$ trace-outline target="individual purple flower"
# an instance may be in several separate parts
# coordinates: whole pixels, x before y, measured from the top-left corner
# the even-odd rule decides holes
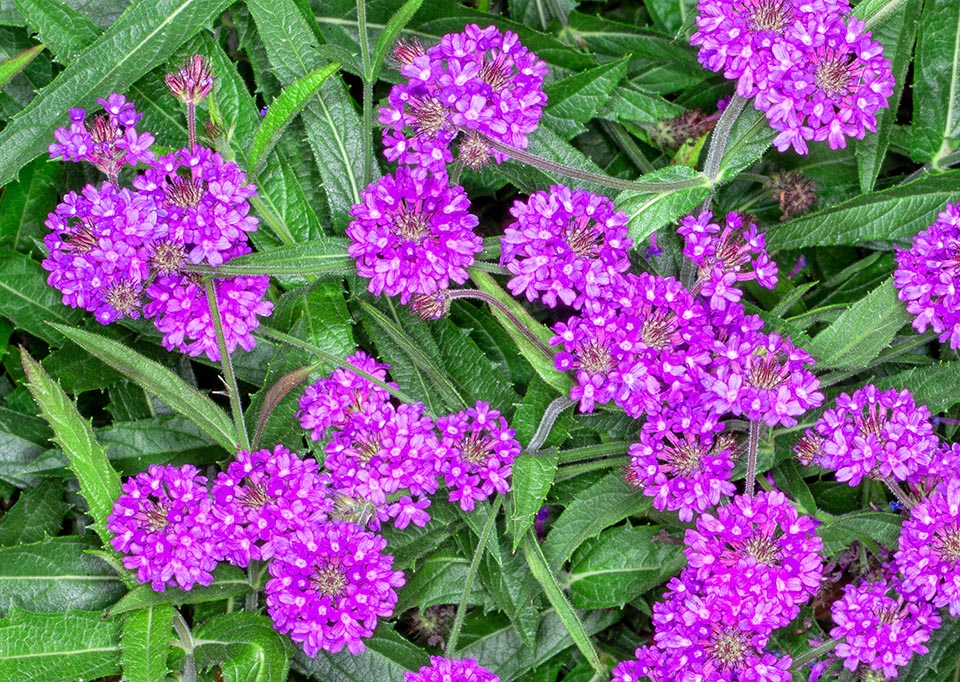
[[[908,479],[909,486],[919,499],[924,499],[941,484],[955,477],[960,471],[960,443],[941,443],[931,457],[928,465],[922,466],[912,475]]]
[[[333,521],[300,530],[277,541],[276,554],[269,565],[270,577],[265,586],[267,612],[274,622],[274,627],[302,645],[307,656],[315,657],[320,649],[334,654],[345,647],[356,656],[366,648],[363,639],[371,637],[379,618],[390,618],[397,601],[397,590],[404,585],[403,572],[392,570],[393,557],[383,554],[386,542],[382,537],[348,522]]]
[[[420,668],[418,672],[405,672],[405,682],[500,682],[500,678],[485,668],[479,665],[475,659],[452,659],[436,656],[430,656],[431,665]]]
[[[759,285],[772,290],[777,282],[777,265],[770,258],[765,248],[765,235],[759,232],[752,222],[744,228],[742,217],[735,212],[727,213],[723,227],[712,221],[713,214],[709,211],[704,211],[698,216],[687,216],[681,220],[678,232],[685,240],[684,255],[692,260],[698,267],[697,289],[710,300],[711,308],[722,309],[742,298],[742,292],[739,287],[742,282],[756,280]]]
[[[228,162],[217,152],[201,147],[181,149],[158,159],[154,168],[149,169],[134,180],[134,187],[142,194],[152,197],[160,212],[159,221],[165,229],[158,239],[158,243],[169,241],[182,246],[188,263],[218,266],[235,255],[238,246],[247,248],[247,234],[257,230],[259,220],[250,214],[249,199],[256,196],[256,186],[246,183],[246,176],[234,162]]]
[[[157,211],[149,198],[105,182],[98,188],[88,183],[80,194],[69,192],[44,224],[52,231],[43,239],[49,255],[41,264],[50,274],[46,282],[61,292],[63,304],[92,311],[100,324],[108,324],[119,317],[139,318],[143,288],[150,276],[148,243],[157,231]]]
[[[897,566],[903,577],[901,592],[904,596],[930,601],[937,607],[948,606],[952,616],[960,616],[960,478],[953,477],[941,485],[924,500],[911,509],[909,517],[903,525],[899,541],[899,549],[895,556]]]
[[[907,311],[915,316],[911,325],[922,334],[929,327],[938,334],[941,343],[949,341],[951,349],[960,348],[960,298],[957,291],[957,276],[960,271],[960,204],[948,204],[935,222],[915,237],[910,250],[896,250],[897,269],[894,274],[894,283],[898,291],[898,298],[906,304]]]
[[[815,533],[817,522],[813,518],[798,515],[796,508],[778,490],[750,497],[737,495],[732,503],[718,508],[716,515],[705,513],[697,520],[696,529],[687,529],[685,538],[688,569],[707,590],[715,594],[736,593],[742,599],[745,590],[758,604],[767,604],[780,610],[770,616],[780,626],[785,625],[795,617],[799,610],[819,589],[823,567],[820,555],[824,543]]]
[[[731,481],[737,448],[736,439],[729,434],[719,432],[724,427],[717,425],[715,416],[699,410],[688,419],[683,419],[685,409],[680,407],[680,412],[648,419],[641,429],[640,442],[632,444],[629,449],[630,460],[625,478],[647,496],[653,498],[653,506],[659,510],[679,511],[680,521],[692,521],[694,513],[700,514],[719,503],[722,497],[734,495],[736,488]]]
[[[212,531],[220,544],[225,560],[244,568],[253,560],[272,558],[277,539],[296,530],[328,519],[333,507],[333,501],[329,494],[329,475],[318,473],[314,459],[302,459],[281,445],[277,445],[274,450],[240,451],[225,472],[219,473],[210,493],[214,501]]]
[[[846,137],[862,139],[866,130],[876,132],[876,113],[887,106],[894,84],[890,63],[883,54],[883,46],[872,39],[863,22],[851,16],[846,20],[836,12],[815,16],[809,16],[789,27],[784,41],[774,46],[770,87],[758,91],[755,106],[764,111],[772,127],[781,132],[774,139],[774,144],[781,152],[792,146],[800,155],[807,152],[807,140],[827,141],[832,149],[846,147]]]
[[[321,378],[308,387],[300,398],[297,416],[302,427],[309,432],[312,440],[317,441],[325,439],[330,429],[342,429],[347,423],[351,412],[363,411],[367,406],[378,406],[390,399],[386,390],[351,370],[352,366],[382,381],[386,381],[386,375],[389,365],[380,363],[362,351],[358,352],[345,358],[346,367],[338,367],[327,377]]]
[[[930,638],[932,632],[940,627],[940,617],[929,603],[906,600],[898,594],[897,586],[881,580],[881,582],[844,585],[844,595],[831,606],[831,614],[835,627],[829,632],[832,638],[840,641],[834,653],[844,661],[844,667],[855,671],[862,664],[875,671],[882,671],[886,679],[897,677],[898,669],[906,665],[915,654],[926,654],[928,650],[925,644]]]
[[[117,175],[124,164],[135,166],[142,162],[151,163],[155,157],[150,148],[154,141],[153,135],[147,132],[137,133],[136,126],[142,115],[136,111],[133,103],[127,101],[123,95],[115,93],[96,101],[105,109],[105,113],[88,120],[84,109],[71,109],[69,115],[71,122],[67,128],[59,128],[54,133],[55,142],[49,146],[50,158],[75,162],[88,161],[111,179],[111,184],[115,184]]]
[[[204,354],[212,361],[218,361],[220,357],[215,325],[206,296],[206,287],[198,277],[187,275],[162,275],[157,277],[145,292],[149,301],[143,310],[145,317],[155,317],[155,325],[163,335],[162,343],[169,351],[175,349],[193,356]],[[273,308],[272,302],[263,300],[269,287],[269,276],[238,276],[214,279],[214,289],[227,351],[232,354],[238,346],[249,351],[257,344],[252,332],[259,327],[259,317],[269,316]]]
[[[910,391],[882,390],[870,384],[850,395],[843,392],[836,400],[836,409],[827,409],[812,428],[820,440],[815,462],[825,469],[835,470],[838,481],[847,482],[852,486],[858,485],[863,478],[906,480],[928,467],[939,446],[939,441],[934,433],[929,411],[925,406],[916,406]]]
[[[509,490],[509,478],[511,474],[513,461],[521,449],[514,432],[497,410],[490,409],[487,403],[479,401],[476,406],[460,412],[437,419],[437,428],[441,435],[442,460],[441,472],[450,491],[449,500],[458,503],[463,510],[469,511],[474,508],[475,502],[485,500],[496,492],[506,494]]]
[[[354,217],[346,231],[352,242],[348,248],[348,254],[356,260],[359,275],[370,279],[368,290],[377,295],[399,296],[402,304],[417,294],[432,294],[448,288],[450,282],[462,283],[468,278],[467,269],[474,263],[474,255],[482,249],[482,239],[473,231],[479,220],[469,212],[470,204],[463,187],[451,187],[445,174],[434,175],[421,168],[400,167],[394,175],[384,176],[361,193],[361,203],[354,205],[350,212]]]
[[[127,569],[137,569],[137,579],[143,583],[149,582],[154,590],[164,592],[167,585],[174,585],[189,591],[195,584],[208,585],[213,581],[212,571],[221,557],[212,532],[211,504],[205,485],[206,480],[193,465],[186,464],[181,467],[151,465],[148,470],[128,479],[122,486],[122,492],[107,519],[107,529],[115,535],[110,541],[113,549],[124,554],[123,563]]]
[[[506,229],[501,241],[501,263],[514,275],[507,285],[514,297],[525,294],[528,300],[540,300],[550,307],[556,307],[558,296],[565,304],[580,308],[585,296],[598,297],[600,287],[610,284],[612,276],[625,271],[630,265],[627,254],[634,244],[628,236],[626,213],[615,210],[612,200],[583,190],[573,190],[562,185],[553,185],[548,192],[536,192],[525,202],[516,201],[510,211],[515,219]]]

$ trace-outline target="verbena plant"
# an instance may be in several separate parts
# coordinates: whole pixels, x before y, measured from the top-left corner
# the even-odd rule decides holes
[[[960,421],[960,172],[960,16],[954,0],[653,0],[613,3],[561,0],[354,2],[166,0],[130,4],[19,0],[0,4],[0,355],[3,361],[0,466],[0,680],[224,680],[617,682],[956,679],[960,627]]]

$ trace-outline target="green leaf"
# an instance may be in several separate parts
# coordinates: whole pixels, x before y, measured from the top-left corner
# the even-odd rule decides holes
[[[79,54],[101,36],[101,30],[83,14],[72,7],[56,0],[16,0],[16,4],[30,28],[36,32],[40,40],[49,48],[56,59],[63,64],[68,64],[76,59]]]
[[[840,315],[831,325],[816,336],[806,349],[818,362],[818,368],[866,368],[891,342],[899,330],[911,320],[903,305],[897,298],[893,280],[889,279]]]
[[[47,274],[39,263],[23,254],[0,249],[0,316],[8,318],[18,327],[57,347],[64,343],[64,336],[49,327],[44,322],[53,321],[71,325],[76,324],[83,318],[80,311],[62,305],[60,292],[46,284]]]
[[[164,682],[167,678],[167,660],[173,635],[173,626],[174,608],[166,603],[129,613],[124,619],[121,634],[121,664],[125,682]]]
[[[552,21],[558,20],[565,25],[570,14],[579,3],[579,0],[508,0],[509,15],[516,21],[545,31],[549,29]]]
[[[863,195],[825,210],[768,228],[767,244],[770,251],[802,248],[817,245],[821,246],[855,244],[872,240],[894,240],[912,237],[931,224],[947,202],[956,199],[956,189],[960,180],[960,170],[927,177],[883,191]]]
[[[41,418],[7,408],[0,407],[0,480],[7,481],[21,488],[28,488],[36,483],[26,479],[28,467],[49,447],[49,440],[52,436],[49,425]]]
[[[8,183],[22,166],[37,156],[46,153],[54,129],[67,123],[69,107],[93,108],[97,98],[113,92],[120,92],[171,55],[176,48],[206,26],[230,4],[230,0],[157,0],[153,2],[135,3],[87,50],[71,64],[24,109],[0,134],[0,186]]]
[[[900,390],[908,387],[913,394],[917,405],[926,405],[933,414],[941,413],[960,402],[960,362],[946,362],[924,367],[912,368],[893,375],[876,379],[875,384],[882,390],[893,388]]]
[[[538,589],[535,581],[530,573],[525,560],[520,553],[513,553],[509,544],[505,540],[500,550],[503,560],[499,563],[488,553],[482,558],[478,574],[481,583],[493,599],[497,608],[508,616],[516,628],[518,634],[531,654],[536,650],[536,637],[540,619],[539,609],[541,601],[538,596],[530,598]]]
[[[97,334],[60,325],[51,325],[72,341],[126,376],[144,389],[160,398],[172,408],[195,423],[205,433],[229,452],[235,452],[238,441],[234,426],[227,414],[210,399],[187,384],[169,369],[151,360],[122,344]]]
[[[105,448],[96,441],[90,422],[81,417],[74,404],[60,387],[26,351],[22,349],[21,358],[28,382],[27,386],[55,434],[54,441],[59,445],[70,460],[70,469],[79,481],[80,491],[87,503],[95,523],[94,528],[105,544],[113,535],[106,529],[106,520],[120,494],[120,477],[107,460]]]
[[[770,146],[775,135],[764,114],[749,106],[745,106],[735,121],[722,156],[718,176],[718,182],[729,181],[761,158],[764,153]]]
[[[548,105],[544,113],[544,122],[548,124],[564,139],[568,140],[586,130],[584,124],[590,121],[607,102],[613,89],[623,78],[627,69],[627,59],[620,59],[579,73],[549,84],[544,87],[547,98]]]
[[[933,632],[930,638],[925,644],[928,652],[923,655],[914,655],[908,666],[899,670],[899,677],[910,682],[947,682],[956,679],[956,672],[958,665],[958,646],[960,646],[960,619],[944,617],[941,628]]]
[[[45,537],[55,535],[59,532],[66,514],[70,507],[63,499],[63,483],[57,479],[43,482],[35,488],[23,491],[17,502],[0,517],[0,547],[9,547],[42,541]]]
[[[20,682],[50,682],[54,680],[86,681],[104,677],[119,673],[119,621],[105,620],[100,612],[69,611],[49,614],[32,613],[13,607],[6,619],[0,620],[0,680],[16,680]]]
[[[113,616],[165,604],[173,605],[196,604],[219,601],[238,597],[251,591],[251,584],[242,570],[234,566],[222,563],[213,572],[214,582],[207,586],[195,585],[189,592],[176,587],[167,586],[164,592],[156,592],[148,585],[141,585],[131,590],[107,611]]]
[[[288,638],[276,631],[273,621],[260,614],[236,612],[213,617],[195,629],[193,634],[198,644],[195,650],[198,667],[206,669],[218,664],[225,682],[286,682],[289,669],[289,658],[293,651],[293,646]]]
[[[222,452],[211,439],[202,432],[194,422],[180,415],[170,414],[164,416],[130,421],[115,421],[111,426],[95,430],[97,438],[107,449],[107,455],[112,465],[125,475],[131,475],[146,470],[150,464],[170,464],[177,466],[188,463],[200,466],[213,463],[222,456]]]
[[[514,403],[519,400],[519,396],[503,373],[497,369],[487,356],[482,352],[470,337],[469,330],[460,328],[449,320],[445,319],[430,323],[429,329],[435,339],[441,354],[443,367],[456,385],[460,394],[464,396],[470,404],[482,401],[489,403],[492,407],[508,417],[512,412]]]
[[[626,525],[605,530],[596,538],[586,541],[573,555],[566,583],[574,606],[581,609],[619,607],[667,580],[686,564],[686,558],[683,554],[683,544],[679,541],[657,539],[661,529],[654,526],[633,527]]]
[[[50,231],[43,223],[46,216],[60,200],[61,194],[57,181],[61,178],[63,170],[59,164],[53,164],[44,159],[37,159],[25,167],[20,174],[19,181],[9,184],[0,195],[0,246],[25,253],[37,251],[34,240],[40,241]]]
[[[873,39],[883,45],[885,54],[890,59],[894,82],[894,90],[889,102],[889,107],[877,111],[877,130],[875,134],[869,134],[855,143],[861,191],[865,193],[873,190],[889,146],[891,133],[895,123],[917,32],[919,13],[923,3],[918,0],[909,0],[885,21],[879,24],[874,30]]]
[[[56,612],[65,610],[69,607],[90,610],[102,609],[117,600],[127,589],[108,564],[86,553],[93,545],[77,536],[53,537],[31,544],[0,548],[0,607],[6,609],[12,606],[36,612]]]
[[[513,501],[513,512],[510,531],[513,536],[513,552],[517,549],[522,539],[530,528],[537,514],[542,507],[547,494],[552,486],[557,469],[558,458],[555,452],[542,452],[535,454],[522,453],[514,461],[512,467],[511,493]]]
[[[548,565],[540,546],[532,534],[528,532],[521,545],[524,556],[533,575],[543,588],[546,596],[574,643],[598,675],[603,676],[606,671],[583,623],[564,594],[553,572]]]
[[[638,124],[651,124],[663,119],[668,119],[677,117],[684,113],[684,108],[659,96],[645,91],[633,83],[626,82],[614,88],[607,103],[599,113],[600,117],[612,120]]]
[[[341,80],[328,78],[321,89],[320,97],[312,98],[305,108],[302,117],[308,133],[308,139],[321,175],[330,206],[335,229],[342,231],[350,220],[349,211],[351,205],[359,201],[359,181],[363,176],[363,152],[362,125]],[[293,0],[249,0],[246,5],[253,16],[266,49],[275,75],[286,86],[326,65],[316,50],[309,49],[309,45],[319,43],[318,38]]]
[[[217,268],[217,274],[233,276],[238,275],[268,275],[281,278],[284,285],[290,288],[306,283],[317,277],[341,277],[356,271],[355,262],[347,253],[348,240],[341,238],[326,237],[313,239],[305,243],[282,247],[263,252],[253,253],[233,259]]]
[[[43,44],[39,44],[0,62],[0,88],[4,87],[11,79],[22,71],[45,47]]]
[[[280,136],[295,117],[300,113],[310,100],[321,88],[329,76],[337,71],[341,65],[332,63],[290,83],[270,105],[267,114],[256,133],[248,160],[252,175],[258,175],[266,161],[266,157],[275,146]]]
[[[639,244],[651,234],[662,227],[671,224],[704,201],[710,193],[709,181],[702,173],[687,166],[668,166],[643,176],[642,181],[646,183],[663,183],[665,189],[658,191],[640,191],[630,190],[622,192],[615,200],[616,207],[627,213],[629,220],[629,235],[634,241],[635,245]]]
[[[911,153],[915,160],[932,164],[937,170],[941,160],[960,146],[960,4],[952,0],[926,0],[924,6],[914,65],[913,96],[913,111]]]
[[[836,517],[822,524],[818,529],[818,535],[824,540],[824,554],[830,557],[848,547],[855,541],[870,543],[877,542],[889,548],[896,547],[901,529],[902,519],[899,515],[887,512],[861,511]]]
[[[619,471],[615,471],[608,474],[577,496],[566,508],[553,525],[542,548],[552,570],[559,570],[563,563],[589,538],[597,535],[604,529],[632,515],[641,513],[650,508],[650,500],[627,485]]]
[[[410,608],[417,607],[422,609],[432,605],[458,603],[462,599],[471,560],[460,555],[441,551],[431,555],[417,564],[416,570],[407,573],[404,587],[400,594],[396,612],[402,612]],[[479,583],[475,581],[466,603],[481,606],[489,603],[490,599]]]
[[[396,633],[385,624],[381,623],[371,638],[363,640],[366,646],[364,651],[357,655],[330,654],[321,650],[316,658],[309,658],[299,651],[294,661],[295,668],[315,680],[349,680],[385,682],[404,682],[406,671],[417,670],[429,663],[427,654]]]
[[[395,12],[379,35],[374,48],[371,66],[371,72],[365,75],[365,79],[372,83],[376,81],[400,33],[421,7],[423,0],[406,0],[402,6]]]

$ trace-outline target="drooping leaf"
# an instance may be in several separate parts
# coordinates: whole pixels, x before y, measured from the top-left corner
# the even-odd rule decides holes
[[[173,635],[172,621],[174,616],[174,608],[166,603],[131,612],[124,618],[121,633],[121,665],[125,679],[129,682],[164,682],[167,678],[167,660]]]

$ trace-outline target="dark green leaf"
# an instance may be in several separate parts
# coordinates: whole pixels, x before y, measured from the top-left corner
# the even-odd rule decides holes
[[[537,514],[541,508],[552,485],[556,474],[558,458],[555,452],[542,452],[534,454],[523,453],[513,461],[511,491],[513,502],[513,514],[511,520],[511,533],[513,537],[513,550],[516,551],[523,537],[531,527]]]
[[[574,606],[581,609],[619,607],[643,593],[664,582],[686,564],[682,542],[657,538],[661,530],[654,526],[632,527],[628,525],[607,529],[596,538],[586,541],[573,555],[566,583]]]
[[[25,479],[26,472],[37,457],[41,456],[48,446],[52,433],[44,419],[6,408],[0,408],[0,479],[10,482],[21,488],[30,487],[31,483]]]
[[[677,117],[684,113],[684,108],[657,95],[646,92],[636,85],[628,82],[614,88],[606,105],[599,113],[601,117],[613,120],[639,124],[648,123],[654,123],[660,120]]]
[[[117,600],[126,590],[118,576],[108,564],[86,553],[93,545],[76,536],[68,536],[47,539],[37,543],[0,548],[0,608],[5,610],[13,606],[36,612],[60,612],[70,608],[89,610],[102,609]]]
[[[500,564],[494,560],[488,552],[481,561],[478,575],[482,584],[493,599],[498,609],[509,617],[530,653],[536,650],[536,635],[540,619],[539,612],[539,597],[530,598],[531,590],[537,590],[536,584],[521,553],[512,553],[510,545],[505,540],[500,550],[503,560]]]
[[[262,274],[280,277],[286,286],[291,287],[306,283],[317,277],[334,277],[338,279],[344,275],[355,272],[356,266],[354,261],[347,253],[348,240],[340,238],[328,237],[314,239],[305,243],[281,247],[265,252],[252,253],[232,260],[217,269],[217,272],[226,275],[257,275]]]
[[[406,0],[402,6],[395,12],[379,35],[374,48],[371,63],[371,73],[365,74],[366,81],[375,82],[378,78],[381,70],[387,61],[388,55],[402,30],[411,20],[423,4],[423,0]]]
[[[947,362],[925,367],[917,367],[889,376],[878,379],[875,383],[881,389],[893,388],[900,390],[907,388],[913,393],[916,403],[927,405],[931,412],[935,414],[945,411],[960,402],[960,362]]]
[[[767,232],[767,244],[770,251],[802,248],[815,245],[825,246],[858,243],[871,240],[894,240],[912,237],[931,224],[947,202],[956,199],[956,189],[960,180],[960,171],[929,176],[888,190],[864,195],[825,210],[769,228]]]
[[[106,544],[112,535],[106,528],[106,520],[120,494],[120,477],[107,460],[105,448],[97,442],[89,421],[83,419],[72,402],[59,386],[26,351],[22,349],[21,358],[28,381],[27,386],[55,434],[54,441],[59,445],[70,460],[70,469],[79,481],[81,493],[86,500],[95,523],[94,528]]]
[[[330,654],[321,650],[316,658],[308,658],[300,651],[294,661],[295,668],[305,673],[313,679],[333,682],[335,680],[357,680],[383,682],[405,682],[405,672],[418,670],[429,663],[427,655],[421,650],[397,634],[382,622],[371,638],[363,640],[367,648],[358,655]]]
[[[223,410],[209,398],[200,393],[167,368],[151,360],[122,344],[102,336],[78,329],[55,325],[56,329],[93,355],[116,369],[146,390],[160,398],[178,412],[191,420],[202,430],[229,452],[233,452],[238,442],[233,423]]]
[[[101,31],[89,18],[69,5],[53,0],[16,0],[17,6],[31,28],[37,33],[39,38],[51,51],[56,59],[63,64],[69,64],[85,49],[100,37]]]
[[[954,0],[927,0],[924,4],[914,66],[912,143],[911,151],[915,160],[931,164],[938,170],[942,159],[960,146],[960,5]]]
[[[910,682],[946,682],[956,679],[956,672],[958,665],[958,646],[960,646],[960,619],[944,617],[942,623],[942,628],[933,632],[930,640],[925,643],[928,651],[925,655],[915,655],[908,666],[899,670],[899,677]]]
[[[657,230],[672,223],[704,201],[710,193],[709,182],[703,174],[687,166],[669,166],[643,176],[642,181],[646,183],[663,183],[665,189],[658,191],[624,191],[616,199],[616,207],[629,215],[629,234],[636,246]]]
[[[833,556],[850,545],[855,540],[863,541],[868,543],[877,542],[889,548],[896,548],[901,528],[902,519],[898,514],[884,512],[860,511],[836,517],[822,524],[818,529],[818,535],[824,540],[824,551],[826,556]]]
[[[748,104],[743,109],[735,121],[722,156],[718,178],[719,182],[729,181],[762,157],[763,153],[770,147],[775,133],[770,126],[764,114]]]
[[[107,447],[107,455],[114,467],[127,476],[146,470],[150,464],[170,464],[177,466],[188,462],[197,466],[212,463],[223,456],[222,450],[191,421],[181,415],[166,415],[161,417],[150,418],[133,421],[116,422],[109,427],[96,430],[97,439]]]
[[[204,670],[218,664],[225,682],[286,682],[293,646],[288,638],[279,634],[269,618],[258,614],[237,612],[211,618],[194,630],[194,635],[199,644],[195,650],[198,667]]]
[[[583,124],[591,120],[609,99],[611,92],[624,76],[627,68],[627,59],[621,59],[582,72],[549,84],[543,89],[547,95],[548,106],[544,113],[544,121],[564,139],[568,140],[586,130]]]
[[[46,284],[47,274],[37,262],[23,254],[0,249],[0,316],[8,318],[18,327],[56,346],[63,345],[64,337],[44,323],[53,321],[65,324],[77,324],[82,318],[80,312],[62,305],[60,293]]]
[[[63,523],[63,519],[70,507],[63,499],[63,483],[57,479],[41,483],[37,487],[23,491],[16,504],[0,517],[0,546],[9,547],[38,542],[49,536],[56,535]]]
[[[401,612],[413,607],[424,608],[431,605],[459,603],[462,597],[471,560],[462,556],[450,553],[438,552],[419,562],[415,571],[407,572],[406,583],[401,593],[396,611]],[[490,599],[479,583],[474,582],[472,590],[466,602],[473,605],[484,605],[489,603]]]
[[[242,569],[221,562],[213,573],[215,581],[208,586],[195,585],[189,592],[176,587],[166,587],[165,592],[156,592],[148,585],[142,585],[130,591],[113,606],[109,610],[109,615],[114,616],[163,604],[178,605],[211,602],[237,597],[251,591],[250,583]]]
[[[63,172],[59,164],[51,164],[45,159],[37,159],[22,170],[18,181],[8,185],[0,196],[0,246],[25,253],[29,253],[36,250],[34,240],[41,240],[49,231],[43,223],[46,216],[60,200],[60,193],[57,183]]]
[[[86,681],[119,673],[119,661],[120,653],[118,620],[105,620],[100,612],[71,611],[47,614],[32,613],[13,607],[6,619],[0,620],[0,679],[22,682],[50,682],[54,680]]]
[[[46,151],[56,127],[66,125],[70,107],[93,108],[96,98],[114,92],[121,91],[171,55],[177,47],[207,25],[230,4],[230,0],[158,0],[135,4],[105,32],[103,36],[71,64],[22,111],[0,134],[0,186],[9,182],[23,165]]]
[[[126,682],[164,682],[167,678],[167,658],[170,651],[170,643],[173,638],[173,626],[174,608],[166,603],[131,612],[124,618],[121,634],[121,664]]]
[[[460,394],[466,397],[470,404],[482,400],[509,417],[513,410],[513,405],[519,398],[507,379],[480,350],[470,337],[469,330],[461,329],[448,320],[440,320],[430,324],[429,328],[439,348],[444,368],[458,387]]]
[[[565,25],[570,14],[579,4],[579,0],[508,0],[508,6],[510,15],[513,20],[543,30],[548,30],[552,21],[558,20]]]

